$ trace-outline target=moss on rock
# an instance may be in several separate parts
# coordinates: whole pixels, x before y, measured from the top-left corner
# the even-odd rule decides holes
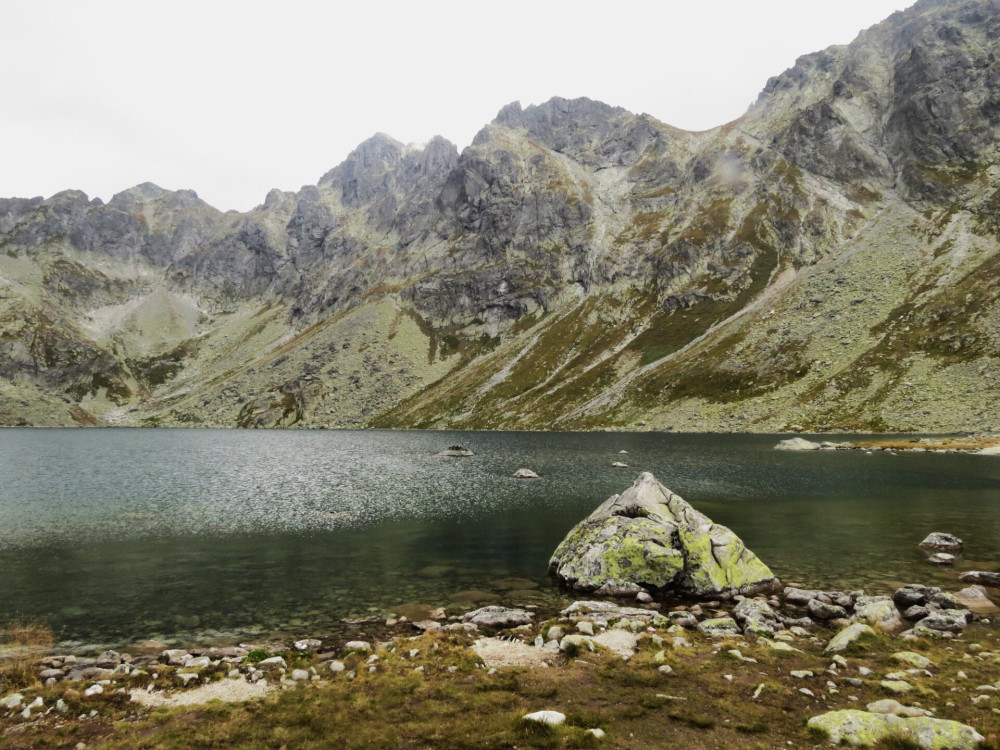
[[[672,589],[699,596],[713,596],[725,593],[750,593],[773,587],[777,581],[771,572],[730,529],[716,524],[658,482],[652,474],[643,473],[625,493],[613,496],[573,529],[556,549],[550,562],[550,571],[572,588],[608,594],[631,594],[643,589],[663,590]]]

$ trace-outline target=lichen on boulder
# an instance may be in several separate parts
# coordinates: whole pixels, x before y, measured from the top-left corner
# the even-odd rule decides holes
[[[842,710],[829,712],[812,718],[807,723],[807,728],[828,735],[831,744],[870,747],[884,739],[894,738],[912,743],[929,750],[952,750],[965,749],[972,750],[986,739],[971,727],[958,722],[925,717],[904,718],[890,714],[871,713],[858,710]]]
[[[704,597],[732,594],[750,594],[775,588],[779,583],[773,574],[730,529],[713,522],[646,472],[640,475],[633,485],[621,495],[614,495],[573,528],[556,549],[550,561],[550,572],[571,588],[608,595],[633,595],[643,590],[681,593]]]

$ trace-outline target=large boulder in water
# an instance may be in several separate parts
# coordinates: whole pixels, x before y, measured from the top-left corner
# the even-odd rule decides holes
[[[608,595],[633,595],[644,589],[675,592],[707,597],[738,593],[750,594],[775,588],[779,583],[772,573],[731,530],[712,521],[657,481],[651,473],[643,473],[625,493],[610,497],[588,517],[574,527],[556,549],[550,561],[550,572],[572,588]]]

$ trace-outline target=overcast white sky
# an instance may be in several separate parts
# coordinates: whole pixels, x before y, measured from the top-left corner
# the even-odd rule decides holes
[[[262,202],[270,187],[293,190],[316,181],[363,140],[380,130],[404,142],[422,142],[439,133],[463,148],[503,105],[518,99],[524,106],[554,97],[587,96],[694,131],[717,126],[741,115],[770,77],[791,66],[799,55],[851,41],[858,32],[911,3],[907,0],[723,0],[696,3],[673,0],[597,2],[540,0],[368,2],[181,0],[154,3],[132,0],[0,0],[0,196],[31,197],[74,187],[107,200],[117,191],[148,180],[170,189],[191,188],[217,208],[246,210]]]

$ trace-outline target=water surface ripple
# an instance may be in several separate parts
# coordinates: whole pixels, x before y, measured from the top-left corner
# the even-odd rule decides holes
[[[613,493],[621,492],[645,469],[715,520],[731,527],[781,578],[822,587],[864,587],[880,593],[906,582],[930,582],[956,589],[959,569],[997,569],[1000,562],[1000,458],[957,455],[774,452],[775,436],[591,433],[152,430],[6,430],[0,430],[0,621],[16,615],[45,619],[67,639],[122,643],[147,637],[244,636],[327,628],[347,617],[391,613],[410,603],[462,606],[477,600],[551,604],[562,596],[546,578],[548,556],[570,527]],[[954,570],[931,567],[915,544],[935,529],[965,538],[966,553]],[[472,459],[445,459],[433,454],[456,442],[477,452]],[[514,481],[509,475],[522,466],[542,474],[538,481]],[[611,469],[615,460],[626,460],[630,469]]]

